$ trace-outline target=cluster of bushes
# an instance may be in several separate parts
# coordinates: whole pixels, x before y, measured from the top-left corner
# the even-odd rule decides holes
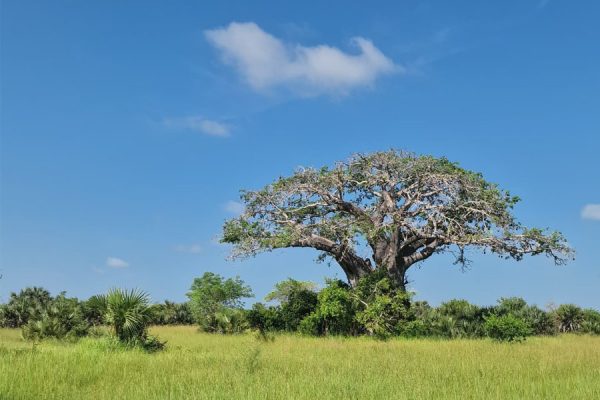
[[[42,288],[27,288],[18,293],[12,293],[8,302],[0,307],[0,327],[21,327],[25,338],[35,340],[50,337],[61,339],[76,338],[87,335],[97,326],[109,326],[113,336],[123,343],[153,350],[161,348],[163,344],[148,334],[148,325],[197,324],[203,332],[230,334],[256,330],[264,334],[271,332],[296,332],[314,336],[337,335],[367,335],[383,339],[395,336],[414,337],[463,338],[489,337],[500,340],[518,341],[532,335],[551,335],[564,332],[600,334],[600,313],[592,309],[584,309],[572,304],[561,305],[548,311],[527,304],[522,298],[501,298],[495,306],[481,307],[462,300],[451,300],[435,308],[423,301],[414,301],[411,294],[398,288],[385,276],[372,274],[364,278],[353,288],[338,280],[328,280],[320,291],[314,283],[289,279],[279,283],[265,299],[266,303],[256,303],[248,310],[241,299],[253,297],[252,289],[239,278],[226,279],[216,274],[208,272],[195,279],[187,295],[189,301],[185,303],[166,302],[159,304],[150,304],[148,296],[140,291],[111,290],[107,295],[94,296],[85,301],[66,297],[64,292],[55,297]]]
[[[164,344],[157,339],[148,334],[148,326],[155,324],[193,324],[194,320],[187,304],[179,304],[166,301],[162,304],[150,304],[148,295],[142,291],[113,289],[105,295],[96,295],[84,301],[69,297],[63,292],[54,297],[45,289],[37,287],[23,289],[18,293],[11,293],[8,303],[0,305],[0,327],[21,328],[24,339],[35,341],[48,338],[72,340],[95,333],[102,334],[100,327],[109,327],[108,332],[120,342],[128,347],[140,347],[152,351],[162,348]]]
[[[372,275],[360,281],[355,289],[338,280],[328,281],[325,287],[317,293],[313,287],[307,288],[306,283],[290,280],[278,285],[290,289],[284,297],[279,298],[279,305],[269,306],[258,302],[246,313],[250,327],[263,331],[278,331],[299,332],[311,335],[368,335],[384,339],[392,336],[454,338],[474,338],[489,337],[500,340],[517,341],[532,335],[551,335],[564,332],[600,334],[600,313],[592,309],[582,309],[576,305],[566,304],[548,311],[529,305],[522,298],[501,298],[495,306],[481,307],[462,300],[452,300],[433,308],[426,302],[413,300],[411,294],[394,287],[387,277]]]

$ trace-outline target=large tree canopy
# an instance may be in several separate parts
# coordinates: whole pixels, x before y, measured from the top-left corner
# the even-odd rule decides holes
[[[355,285],[358,279],[376,270],[383,270],[403,289],[407,283],[406,272],[411,266],[437,253],[452,252],[458,263],[466,264],[465,249],[471,247],[493,252],[502,257],[520,260],[527,254],[549,256],[557,264],[564,264],[573,252],[560,232],[548,232],[535,228],[526,228],[516,221],[511,212],[519,198],[485,180],[481,174],[469,171],[446,159],[392,150],[368,154],[357,154],[331,168],[300,168],[291,177],[282,177],[258,191],[241,191],[246,211],[239,217],[225,222],[222,242],[234,244],[232,257],[238,258],[280,248],[299,247],[313,248],[336,260],[346,274],[350,284]]]

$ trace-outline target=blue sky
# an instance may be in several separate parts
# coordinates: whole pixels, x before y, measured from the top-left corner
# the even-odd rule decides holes
[[[155,300],[183,300],[193,278],[209,270],[228,276],[240,275],[261,299],[276,282],[289,276],[321,282],[325,276],[342,276],[338,267],[314,263],[316,254],[308,250],[282,250],[240,262],[226,261],[228,248],[215,242],[223,221],[239,212],[238,189],[256,189],[300,166],[323,166],[348,157],[352,153],[397,148],[451,158],[523,198],[514,212],[524,224],[561,230],[577,251],[577,260],[562,268],[539,256],[517,263],[475,253],[470,271],[462,272],[445,256],[432,257],[409,275],[418,297],[436,304],[451,298],[465,298],[478,304],[492,304],[498,297],[517,295],[539,305],[569,302],[600,309],[600,24],[600,3],[593,1],[551,1],[457,2],[436,1],[370,2],[367,8],[344,2],[169,2],[35,2],[23,0],[1,2],[1,164],[0,301],[23,286],[38,285],[84,298],[114,286],[145,288]]]

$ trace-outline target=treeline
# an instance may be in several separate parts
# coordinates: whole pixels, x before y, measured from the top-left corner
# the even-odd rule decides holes
[[[144,292],[113,290],[106,295],[94,296],[84,301],[68,297],[64,292],[54,297],[43,288],[27,288],[11,295],[7,303],[0,306],[0,327],[22,328],[25,339],[60,338],[77,338],[95,333],[97,327],[109,326],[113,336],[124,342],[159,348],[162,344],[146,332],[149,325],[197,324],[202,331],[214,333],[239,333],[255,329],[264,335],[274,332],[296,332],[312,336],[341,335],[353,336],[367,335],[383,339],[395,336],[413,337],[464,338],[490,337],[498,340],[515,341],[534,335],[554,335],[562,332],[600,334],[600,313],[592,309],[583,309],[573,304],[565,304],[546,310],[528,304],[521,298],[501,298],[495,306],[481,307],[462,300],[452,300],[433,308],[425,301],[414,301],[411,294],[395,287],[388,278],[374,274],[363,278],[354,289],[340,280],[328,280],[321,290],[313,283],[289,279],[279,283],[265,299],[265,303],[256,303],[249,309],[245,308],[242,299],[253,297],[251,288],[238,278],[226,279],[216,274],[208,272],[195,279],[187,295],[189,301],[182,303],[166,302],[152,305]],[[127,332],[128,326],[135,326],[134,330]]]

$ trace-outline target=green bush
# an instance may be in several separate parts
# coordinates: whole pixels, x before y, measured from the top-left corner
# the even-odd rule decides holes
[[[235,333],[240,332],[249,327],[245,318],[245,314],[242,307],[241,299],[253,296],[251,289],[239,277],[226,279],[216,274],[209,272],[205,272],[202,277],[194,279],[192,286],[187,295],[190,300],[190,306],[195,318],[201,329],[206,332],[219,333]]]
[[[578,332],[581,328],[581,326],[584,320],[584,315],[583,310],[579,307],[573,304],[561,304],[557,309],[553,311],[553,315],[555,319],[557,325],[560,332]]]
[[[179,303],[172,302],[167,300],[163,303],[152,305],[153,314],[151,323],[154,325],[190,325],[195,323],[194,318],[189,305],[187,302]]]
[[[528,305],[524,299],[517,297],[513,297],[509,298],[501,298],[496,306],[491,308],[491,313],[498,316],[506,315],[510,314],[525,321],[532,330],[532,333],[536,335],[552,335],[557,333],[557,326],[551,315],[537,307]]]
[[[40,287],[29,287],[21,290],[19,293],[11,293],[8,303],[2,306],[0,310],[0,323],[2,327],[14,328],[18,328],[27,324],[30,319],[39,320],[42,314],[52,300],[50,293],[46,290]]]
[[[318,295],[314,291],[301,288],[291,292],[286,301],[281,304],[280,314],[282,319],[285,331],[296,331],[302,320],[316,310],[318,302]]]
[[[300,323],[298,327],[298,331],[303,334],[313,336],[318,336],[323,334],[322,324],[322,320],[318,313],[314,312],[303,319]]]
[[[30,340],[39,340],[47,338],[66,339],[80,338],[88,334],[89,325],[85,319],[79,301],[75,298],[67,298],[64,292],[51,300],[39,314],[32,315],[27,324],[22,326],[22,334],[25,339]]]
[[[586,333],[600,335],[600,312],[592,309],[584,309],[582,313],[583,313],[583,320],[580,325],[581,332]]]
[[[318,295],[318,300],[316,310],[300,322],[300,328],[303,333],[322,335],[348,335],[357,333],[354,321],[355,313],[349,287],[346,283],[338,280],[328,280],[326,286]]]
[[[255,303],[250,310],[246,314],[249,326],[254,329],[256,329],[260,332],[266,332],[281,331],[285,329],[285,323],[282,316],[280,307],[268,306],[268,307],[261,303]]]
[[[525,321],[511,314],[507,314],[501,316],[491,315],[486,318],[484,326],[487,336],[496,340],[512,342],[525,340],[526,337],[531,335],[531,329]]]
[[[411,308],[410,299],[410,294],[399,288],[395,287],[386,276],[378,280],[366,279],[361,279],[354,293],[355,302],[355,306],[357,310],[356,319],[359,325],[368,334],[383,339],[396,335],[404,334],[413,335],[415,327],[412,323],[415,319],[415,314]]]
[[[427,329],[432,335],[450,338],[473,338],[485,336],[484,324],[485,318],[489,313],[489,309],[479,307],[470,303],[465,300],[452,300],[442,304],[428,316],[427,325]]]
[[[148,326],[152,319],[152,310],[149,297],[145,292],[135,289],[130,290],[116,289],[112,289],[104,296],[96,296],[95,301],[103,311],[104,316],[104,320],[111,328],[113,334],[120,342],[129,347],[139,347],[149,351],[155,351],[163,348],[165,343],[161,342],[156,338],[148,334]]]

